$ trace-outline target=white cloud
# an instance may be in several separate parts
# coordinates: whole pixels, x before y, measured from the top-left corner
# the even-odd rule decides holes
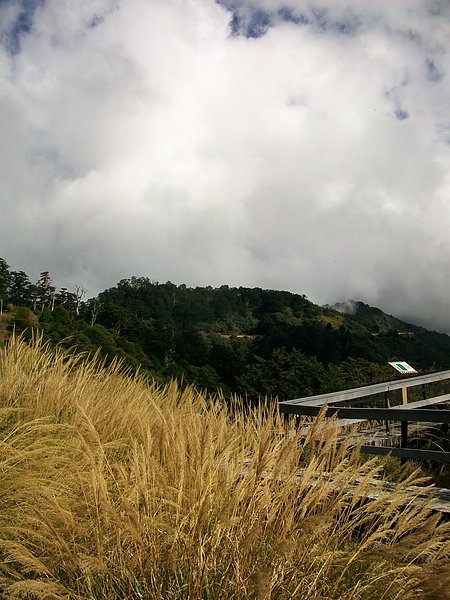
[[[31,30],[22,32],[11,45],[20,2],[0,4],[1,20],[10,30],[0,31],[0,40],[10,39],[0,49],[0,188],[1,192],[0,255],[14,266],[35,275],[46,268],[62,286],[80,282],[93,294],[132,274],[193,285],[257,285],[299,291],[322,303],[355,297],[414,320],[450,330],[443,299],[449,294],[448,272],[450,103],[448,78],[450,71],[447,3],[430,2],[381,2],[362,5],[358,0],[328,3],[319,24],[320,2],[264,0],[238,3],[249,19],[255,6],[270,12],[272,25],[257,39],[231,34],[231,12],[212,0],[86,0],[76,3],[47,0],[34,11]],[[287,21],[279,11],[284,6],[305,17],[303,25]]]

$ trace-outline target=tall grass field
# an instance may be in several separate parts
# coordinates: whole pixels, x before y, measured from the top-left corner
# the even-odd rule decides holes
[[[290,429],[271,406],[243,410],[238,400],[230,408],[225,402],[173,384],[161,389],[142,377],[123,374],[119,363],[108,367],[50,349],[38,340],[31,344],[12,338],[7,349],[0,350],[0,598],[103,600],[180,599],[419,599],[442,600],[450,598],[450,526],[423,504],[416,504],[407,488],[416,479],[414,473],[398,483],[389,500],[373,494],[367,498],[368,482],[382,473],[383,464],[376,459],[363,461],[358,451],[339,444],[331,421],[312,420],[306,437],[287,433]]]

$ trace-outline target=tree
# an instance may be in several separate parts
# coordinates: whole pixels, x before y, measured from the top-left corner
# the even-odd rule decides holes
[[[53,281],[48,271],[43,271],[45,272],[41,272],[40,277],[36,285],[37,289],[37,295],[38,301],[41,306],[41,313],[46,305],[48,307],[53,311],[54,307],[56,293],[56,289],[53,284]]]
[[[30,287],[31,285],[27,275],[24,271],[12,271],[9,285],[8,298],[11,303],[15,305],[30,305]]]
[[[33,330],[38,327],[38,318],[28,307],[20,306],[15,309],[14,314],[14,325],[17,331],[21,332],[22,335],[27,339],[31,339]]]
[[[329,378],[327,389],[324,391],[336,391],[342,389],[347,389],[359,386],[386,381],[392,378],[392,370],[388,365],[376,363],[360,358],[355,359],[351,358],[348,361],[337,364],[330,363],[327,367]]]
[[[92,298],[87,302],[87,306],[90,316],[90,326],[93,327],[97,319],[97,318],[102,306],[102,304],[98,298]]]
[[[298,397],[302,397],[320,392],[327,383],[328,375],[324,366],[314,358],[309,357],[297,350],[289,352],[284,349],[275,349],[268,360],[260,357],[255,357],[254,361],[246,367],[238,381],[241,391],[250,397],[256,399],[260,396],[268,396],[277,397],[281,400],[286,400]]]
[[[100,323],[106,327],[113,329],[119,335],[134,323],[133,315],[129,310],[117,304],[105,302],[106,303],[101,303],[98,313]]]
[[[63,307],[68,311],[75,312],[76,301],[76,297],[74,293],[67,290],[67,288],[63,287],[58,292],[55,297],[55,303]]]
[[[77,317],[80,313],[80,309],[83,303],[87,290],[82,287],[81,285],[77,284],[75,286],[75,311],[77,315]]]
[[[3,311],[3,305],[8,299],[8,290],[10,285],[11,279],[11,274],[9,270],[10,268],[4,259],[0,258],[0,315]]]

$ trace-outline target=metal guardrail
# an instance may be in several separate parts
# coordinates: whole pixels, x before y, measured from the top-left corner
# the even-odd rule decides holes
[[[355,400],[389,392],[394,390],[405,389],[429,384],[450,379],[450,370],[418,376],[413,376],[403,379],[386,382],[335,392],[288,400],[279,403],[282,405],[291,405],[304,404],[319,406],[330,402],[335,403],[339,403],[351,400]]]
[[[386,408],[362,408],[342,407],[328,406],[324,407],[316,406],[304,406],[298,405],[294,407],[288,405],[282,407],[281,412],[286,414],[290,414],[310,416],[316,416],[323,412],[324,416],[329,417],[336,415],[339,418],[353,419],[373,421],[393,421],[416,422],[450,423],[450,410],[440,409],[410,409],[406,410],[400,407]]]
[[[418,448],[406,448],[390,447],[367,445],[362,445],[360,449],[362,453],[369,454],[386,456],[389,455],[398,457],[402,459],[423,460],[434,461],[444,463],[450,463],[450,452],[443,451],[416,449]]]
[[[322,413],[326,417],[335,416],[339,418],[338,425],[343,426],[358,422],[370,421],[401,422],[401,439],[400,448],[391,446],[378,446],[363,444],[361,450],[366,453],[383,455],[390,454],[401,457],[402,461],[406,459],[424,459],[450,463],[450,452],[445,449],[439,450],[425,450],[413,448],[408,448],[408,422],[437,423],[442,425],[443,435],[448,434],[448,424],[450,420],[450,410],[440,407],[440,405],[450,404],[450,394],[444,394],[430,398],[424,398],[418,401],[407,403],[407,389],[450,379],[450,370],[426,375],[418,376],[331,393],[284,401],[279,403],[280,412],[285,415],[308,416],[316,416]],[[383,408],[342,406],[343,402],[359,404],[371,397],[384,393],[386,406]],[[403,405],[389,407],[389,392],[393,390],[402,390]],[[423,397],[425,392],[423,387]]]

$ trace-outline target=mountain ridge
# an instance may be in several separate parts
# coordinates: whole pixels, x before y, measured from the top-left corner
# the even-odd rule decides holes
[[[400,334],[412,333],[428,331],[427,328],[407,322],[397,317],[383,311],[377,307],[372,306],[360,300],[349,299],[349,300],[338,302],[332,305],[324,305],[348,316],[354,317],[357,321],[378,326],[381,331],[387,331],[390,329],[397,329]]]
[[[302,294],[270,289],[222,286],[191,287],[153,281],[143,276],[126,279],[85,301],[78,288],[75,293],[65,289],[57,290],[48,272],[43,272],[37,284],[31,284],[24,272],[11,272],[5,262],[0,260],[0,299],[4,308],[0,320],[0,342],[16,331],[29,338],[38,329],[50,344],[71,348],[74,352],[97,353],[101,359],[108,361],[120,359],[130,369],[143,371],[164,383],[174,379],[211,391],[221,390],[227,396],[237,394],[253,399],[264,397],[292,398],[392,379],[388,361],[405,360],[421,372],[450,368],[450,337],[403,321],[361,301],[349,301],[331,306],[318,306]]]

